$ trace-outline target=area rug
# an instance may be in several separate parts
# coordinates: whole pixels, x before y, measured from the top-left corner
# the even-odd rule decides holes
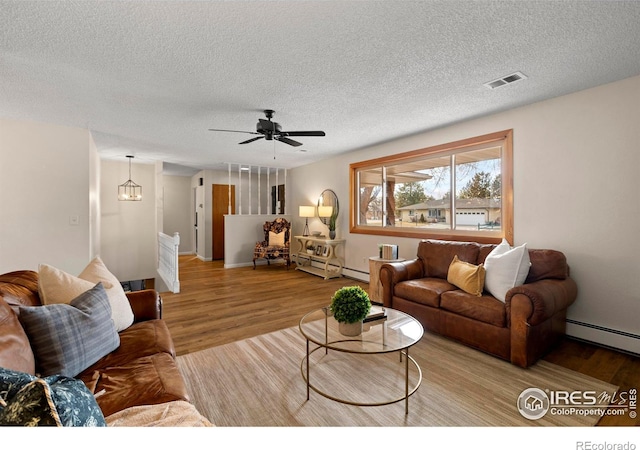
[[[540,418],[525,417],[518,408],[518,399],[524,391],[534,388],[539,392],[556,392],[593,391],[613,396],[618,387],[541,360],[526,370],[445,338],[428,333],[410,349],[410,354],[420,366],[423,378],[420,387],[409,399],[409,413],[405,414],[405,401],[383,406],[354,406],[333,401],[311,390],[308,401],[305,381],[302,376],[301,363],[305,355],[305,341],[297,326],[267,334],[177,357],[178,365],[186,380],[191,399],[200,413],[218,427],[374,426],[378,427],[419,426],[593,426],[597,423],[606,407],[568,410],[555,414],[549,412]],[[397,353],[380,356],[363,356],[334,352],[315,351],[312,355],[311,380],[315,386],[332,395],[352,401],[375,402],[401,397],[404,391],[404,364]],[[410,385],[415,384],[419,376],[418,370],[410,366]]]

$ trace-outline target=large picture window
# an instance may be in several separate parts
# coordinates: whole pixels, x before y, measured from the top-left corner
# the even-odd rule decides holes
[[[491,134],[437,146],[351,164],[350,169],[351,191],[350,232],[355,233],[458,240],[469,240],[493,244],[505,238],[513,244],[513,232],[512,129]]]

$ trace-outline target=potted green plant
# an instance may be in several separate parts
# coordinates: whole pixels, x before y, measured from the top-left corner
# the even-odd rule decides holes
[[[330,309],[334,317],[339,323],[339,330],[341,334],[348,336],[359,336],[362,332],[362,327],[363,319],[366,318],[371,308],[370,298],[365,290],[359,286],[347,286],[339,289],[335,292],[331,300]]]
[[[336,235],[335,228],[336,230],[336,224],[337,214],[332,214],[329,220],[328,229],[329,227],[329,233],[330,239],[335,239]]]
[[[315,248],[313,244],[308,243],[306,246],[306,250],[308,254],[313,255],[315,251]]]

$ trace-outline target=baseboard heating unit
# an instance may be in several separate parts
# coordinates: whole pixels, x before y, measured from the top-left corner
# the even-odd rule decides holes
[[[571,319],[567,319],[567,335],[573,337],[598,344],[618,350],[620,350],[640,356],[640,335],[633,333],[614,329],[598,325]]]

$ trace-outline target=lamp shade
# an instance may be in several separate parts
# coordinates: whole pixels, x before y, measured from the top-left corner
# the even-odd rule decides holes
[[[318,213],[319,217],[331,217],[331,216],[333,212],[333,207],[331,206],[319,206],[318,209]]]
[[[299,216],[307,218],[311,217],[315,217],[315,206],[299,206]]]

